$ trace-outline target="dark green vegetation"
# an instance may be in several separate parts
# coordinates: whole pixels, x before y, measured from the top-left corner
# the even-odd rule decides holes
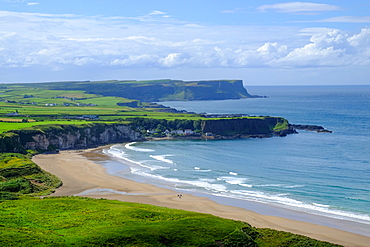
[[[11,200],[16,199],[23,195],[47,195],[53,192],[53,190],[61,185],[61,180],[55,176],[49,173],[44,171],[38,166],[30,160],[30,155],[24,155],[16,153],[0,153],[0,201]]]
[[[0,242],[4,246],[203,246],[316,246],[337,246],[331,244],[288,233],[266,229],[257,229],[243,222],[224,219],[210,215],[147,205],[104,200],[72,197],[65,198],[46,198],[42,199],[32,198],[14,201],[7,201],[0,204]]]

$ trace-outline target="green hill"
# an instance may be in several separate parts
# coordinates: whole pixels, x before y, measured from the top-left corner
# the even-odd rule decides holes
[[[186,81],[165,79],[167,80],[135,81],[114,81],[60,82],[21,84],[9,84],[2,89],[10,88],[16,86],[19,90],[19,87],[24,87],[26,92],[31,88],[37,88],[47,90],[65,90],[83,93],[87,96],[97,94],[99,95],[120,97],[148,102],[172,100],[211,100],[236,99],[252,97],[243,86],[242,80],[222,80],[200,81]],[[64,96],[72,98],[67,92]],[[6,96],[6,89],[4,91]]]
[[[59,187],[62,183],[60,179],[53,175],[43,170],[37,165],[29,159],[29,155],[24,155],[17,153],[0,153],[0,202],[11,199],[12,200],[16,199],[24,195],[47,195],[53,192],[55,188]]]
[[[251,247],[264,246],[306,246],[327,247],[336,245],[285,232],[268,229],[261,229],[255,228],[244,222],[220,218],[212,215],[166,208],[155,206],[125,202],[73,197],[61,198],[31,198],[13,201],[7,201],[0,204],[0,242],[4,246],[187,246],[199,246],[203,247],[212,246],[247,246]]]

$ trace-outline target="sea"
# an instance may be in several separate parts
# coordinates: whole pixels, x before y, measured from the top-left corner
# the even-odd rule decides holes
[[[181,193],[190,193],[203,195],[222,203],[244,207],[258,212],[268,206],[330,219],[360,224],[363,229],[370,228],[370,86],[248,86],[247,91],[253,95],[267,96],[264,98],[253,98],[234,100],[208,101],[179,101],[159,102],[166,106],[197,113],[239,113],[254,116],[277,116],[286,118],[291,124],[320,125],[333,133],[318,133],[310,131],[300,130],[298,134],[292,134],[285,137],[259,138],[228,140],[166,140],[125,143],[114,145],[103,152],[116,161],[105,165],[109,173],[140,182],[148,183],[177,190]],[[288,213],[279,213],[275,216],[289,217]],[[264,210],[263,214],[274,214],[272,210]],[[361,234],[370,235],[359,230]]]

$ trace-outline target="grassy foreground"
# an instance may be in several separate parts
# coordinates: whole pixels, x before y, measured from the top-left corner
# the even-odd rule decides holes
[[[55,176],[44,171],[30,159],[30,154],[6,153],[0,153],[0,246],[336,246],[332,244],[318,241],[305,237],[275,230],[254,228],[244,222],[223,219],[215,216],[142,204],[74,197],[48,197],[41,199],[37,196],[50,194],[57,187],[61,185],[61,181]]]
[[[0,243],[4,246],[338,246],[329,243],[317,241],[306,237],[269,229],[257,229],[243,222],[220,218],[215,216],[148,205],[107,200],[73,197],[52,197],[43,199],[35,198],[30,198],[12,201],[7,201],[0,204]]]

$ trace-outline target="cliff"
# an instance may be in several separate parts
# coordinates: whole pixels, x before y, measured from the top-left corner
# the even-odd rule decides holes
[[[193,129],[201,133],[212,133],[212,136],[217,136],[223,138],[256,137],[284,136],[296,132],[289,124],[287,120],[277,117],[261,117],[259,118],[221,119],[203,120],[170,120],[172,121],[153,119],[132,119],[131,125],[119,124],[118,123],[112,124],[99,123],[76,125],[45,125],[35,126],[29,129],[15,130],[0,135],[0,152],[11,152],[26,153],[27,149],[42,151],[53,151],[61,149],[80,149],[113,143],[118,143],[132,141],[143,141],[145,139],[141,133],[135,130],[139,130],[146,132],[156,126],[162,126],[163,130],[189,129]]]
[[[10,132],[13,140],[12,144],[7,146],[6,150],[0,150],[3,152],[23,152],[28,149],[43,151],[51,151],[61,149],[78,149],[92,147],[106,144],[130,141],[135,141],[144,140],[141,134],[131,129],[130,126],[122,124],[111,124],[97,123],[95,124],[73,125],[59,125],[39,126],[35,126],[31,129],[15,130]],[[0,138],[0,148],[2,143]]]
[[[149,102],[175,100],[212,100],[235,99],[256,97],[250,95],[244,87],[242,80],[220,80],[198,81],[186,81],[165,79],[167,80],[133,81],[118,81],[76,82],[58,82],[42,83],[22,84],[23,87],[32,87],[51,90],[81,90],[89,94],[95,94],[105,96],[112,96],[138,100],[144,102]]]
[[[212,120],[202,121],[202,130],[204,133],[209,132],[215,135],[225,136],[227,137],[234,136],[257,137],[267,137],[275,135],[278,136],[285,136],[288,134],[297,133],[289,124],[287,120],[282,118],[276,117],[262,117],[260,118],[253,118],[231,119],[226,119]]]
[[[0,134],[0,152],[9,153],[26,153],[26,151],[24,147],[20,142],[20,139],[18,134],[10,132],[6,132],[8,133],[4,133]]]
[[[212,81],[193,81],[178,83],[173,84],[175,91],[172,95],[165,95],[158,100],[215,100],[232,99],[249,98],[253,97],[247,92],[248,91],[244,88],[242,80],[216,80]]]

